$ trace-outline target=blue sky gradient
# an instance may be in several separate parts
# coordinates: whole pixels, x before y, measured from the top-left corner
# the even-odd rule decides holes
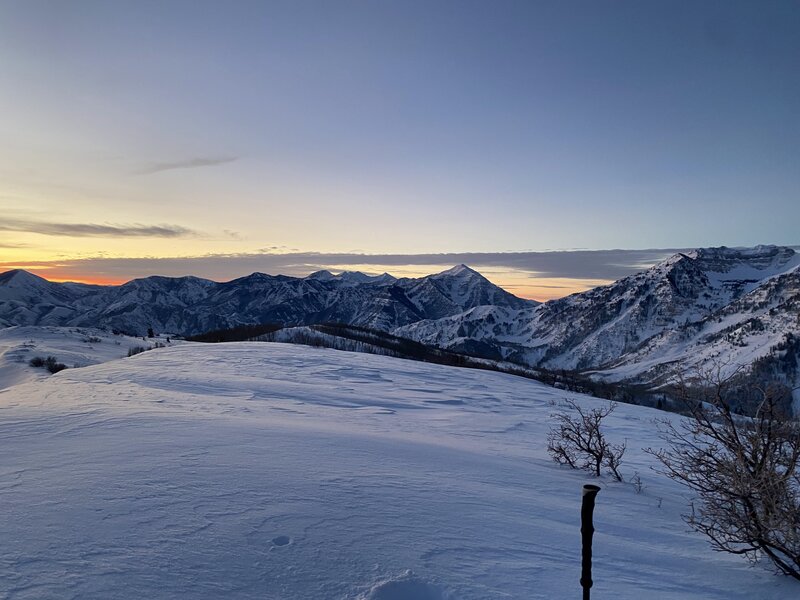
[[[126,257],[250,253],[267,246],[302,252],[417,253],[757,245],[761,243],[796,244],[800,207],[800,5],[792,1],[347,2],[109,2],[28,1],[0,3],[0,178],[0,210],[18,220],[107,226],[172,227],[201,234],[178,239],[154,238],[145,250],[133,241],[44,236],[35,232],[0,232],[0,263],[97,256]]]

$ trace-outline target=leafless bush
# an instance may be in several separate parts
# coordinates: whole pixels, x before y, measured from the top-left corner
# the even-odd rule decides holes
[[[635,492],[640,495],[644,490],[644,485],[641,477],[638,472],[634,472],[636,473],[630,478],[630,482],[633,484]]]
[[[752,417],[743,417],[732,412],[726,388],[729,381],[717,377],[705,381],[704,387],[683,387],[684,399],[691,416],[676,425],[668,421],[662,422],[662,437],[667,447],[656,451],[648,450],[660,461],[666,475],[686,486],[696,494],[697,500],[684,518],[691,527],[707,536],[715,550],[744,556],[754,562],[766,558],[782,573],[800,580],[800,423],[785,412],[785,389],[778,386],[752,387],[761,397]]]
[[[58,362],[56,358],[49,355],[45,360],[45,367],[49,373],[54,374],[58,372],[67,368],[65,364]]]
[[[570,399],[564,403],[575,415],[570,412],[559,412],[551,414],[557,424],[549,431],[547,450],[555,462],[577,469],[586,469],[599,477],[604,466],[618,482],[623,480],[619,469],[626,447],[625,443],[618,445],[612,445],[606,439],[601,429],[602,420],[614,411],[616,404],[612,402],[603,407],[585,410]]]
[[[52,374],[56,373],[67,368],[65,364],[59,363],[54,356],[48,356],[45,358],[38,356],[33,358],[29,362],[30,366],[38,368],[44,368]]]

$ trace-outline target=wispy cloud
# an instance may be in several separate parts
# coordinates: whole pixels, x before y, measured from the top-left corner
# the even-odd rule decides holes
[[[153,163],[142,168],[137,173],[141,175],[152,174],[164,171],[183,169],[190,169],[221,165],[236,161],[239,157],[225,156],[217,157],[196,157],[180,161],[162,162]]]
[[[54,236],[77,237],[153,237],[172,238],[194,236],[198,234],[192,230],[178,225],[108,224],[51,222],[20,219],[4,219],[0,224],[0,231],[26,232]]]

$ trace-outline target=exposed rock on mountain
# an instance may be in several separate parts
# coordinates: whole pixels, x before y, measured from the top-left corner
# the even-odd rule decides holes
[[[604,377],[654,382],[692,366],[718,364],[726,373],[766,356],[788,336],[800,334],[800,256],[789,247],[761,246],[750,249],[709,248],[675,255],[652,268],[604,286],[522,310],[485,305],[435,321],[422,321],[399,328],[393,333],[445,348],[456,349],[471,341],[479,341],[501,352],[504,356],[546,368],[603,371]]]

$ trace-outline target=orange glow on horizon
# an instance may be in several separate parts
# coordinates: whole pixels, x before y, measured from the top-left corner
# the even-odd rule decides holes
[[[549,283],[552,279],[543,280],[542,283],[537,284],[537,279],[533,278],[526,284],[521,284],[509,282],[497,281],[495,283],[502,288],[518,297],[543,302],[568,296],[576,293],[583,292],[601,285],[606,285],[613,282],[605,280],[592,280],[564,279],[560,281],[560,285],[553,285]]]
[[[43,267],[39,264],[31,265],[22,262],[20,263],[2,263],[0,266],[0,273],[13,270],[23,270],[52,282],[61,283],[69,282],[96,285],[121,285],[131,279],[124,279],[98,276],[90,274],[76,276],[72,271],[68,272],[60,272],[58,266],[49,267]]]
[[[61,277],[52,275],[48,272],[38,272],[35,270],[30,270],[30,272],[46,279],[51,282],[62,283],[68,282],[95,285],[105,285],[114,286],[121,285],[131,280],[129,279],[114,279],[89,276],[77,278],[73,276],[65,277]]]

